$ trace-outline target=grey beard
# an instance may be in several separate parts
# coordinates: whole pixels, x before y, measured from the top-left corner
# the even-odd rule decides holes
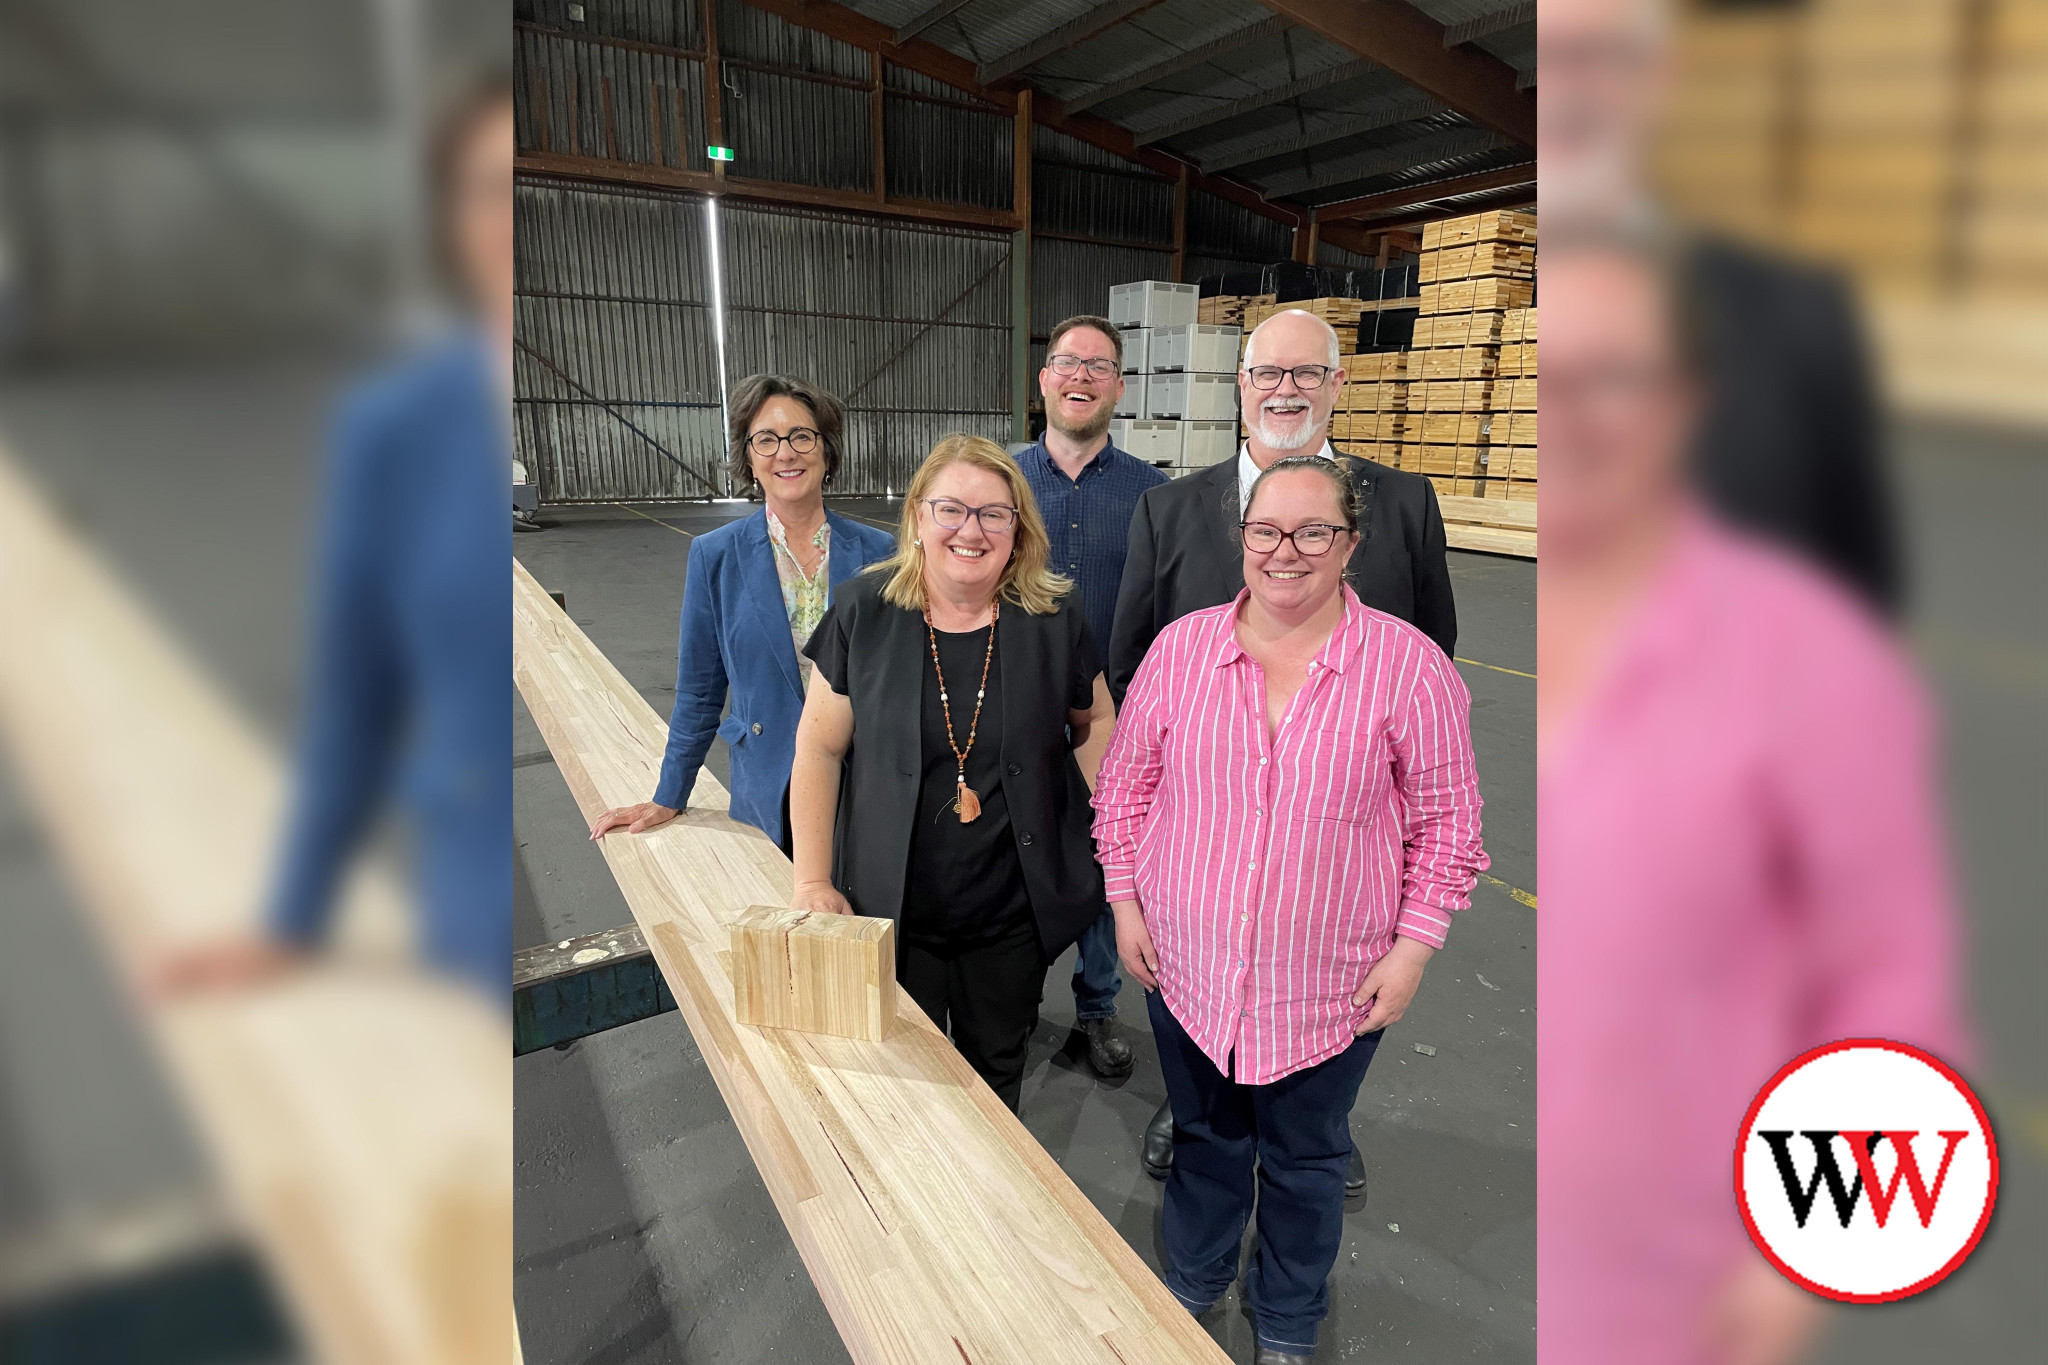
[[[1300,435],[1277,438],[1269,433],[1264,411],[1260,408],[1254,410],[1256,416],[1248,424],[1253,434],[1268,448],[1281,451],[1293,451],[1303,449],[1316,442],[1323,429],[1320,425],[1311,422],[1304,426]]]

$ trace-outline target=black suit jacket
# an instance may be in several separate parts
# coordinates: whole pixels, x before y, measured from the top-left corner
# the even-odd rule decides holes
[[[1725,241],[1704,238],[1691,244],[1685,267],[1706,389],[1695,453],[1695,474],[1711,504],[1731,520],[1793,548],[1849,584],[1881,611],[1896,614],[1903,589],[1893,503],[1885,475],[1871,371],[1850,295],[1836,275]]]
[[[1151,643],[1168,624],[1192,612],[1231,601],[1243,587],[1237,456],[1144,492],[1134,512],[1106,667],[1107,683],[1118,706]],[[1363,603],[1415,625],[1450,656],[1456,642],[1456,616],[1447,565],[1445,531],[1433,485],[1424,477],[1353,456],[1338,455],[1361,493],[1363,537],[1350,562],[1351,584]]]
[[[1007,601],[1000,603],[995,646],[1000,662],[1001,735],[979,737],[1000,743],[1001,779],[1024,877],[1047,960],[1055,958],[1095,921],[1104,904],[1104,883],[1095,855],[1089,794],[1068,740],[1067,717],[1076,653],[1089,636],[1077,595],[1069,594],[1052,615],[1034,615]],[[854,711],[854,734],[844,765],[835,831],[834,882],[859,914],[897,920],[903,903],[922,767],[920,698],[930,654],[922,614],[890,605],[881,595],[882,575],[869,572],[840,585],[818,636],[840,627],[846,631],[846,693]]]

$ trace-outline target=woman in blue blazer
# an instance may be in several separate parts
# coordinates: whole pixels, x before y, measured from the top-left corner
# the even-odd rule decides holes
[[[811,662],[799,654],[839,584],[895,550],[892,534],[826,511],[822,491],[838,469],[844,410],[835,398],[805,381],[758,374],[741,382],[729,396],[730,468],[735,484],[748,483],[766,499],[764,510],[696,538],[689,547],[680,624],[678,673],[666,754],[652,801],[606,811],[590,828],[593,840],[618,827],[634,834],[666,824],[685,808],[713,735],[726,741],[731,752],[730,813],[788,848],[784,808]]]

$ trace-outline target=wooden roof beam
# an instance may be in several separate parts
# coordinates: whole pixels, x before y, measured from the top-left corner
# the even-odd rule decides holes
[[[1444,46],[1444,26],[1401,0],[1262,0],[1266,7],[1335,44],[1383,66],[1482,125],[1533,148],[1536,134],[1536,103],[1516,89],[1516,70],[1492,55],[1470,46]]]
[[[1519,165],[1406,186],[1376,194],[1319,206],[1312,211],[1320,223],[1387,217],[1407,209],[1426,205],[1445,198],[1526,186],[1533,192],[1537,169],[1534,161]]]

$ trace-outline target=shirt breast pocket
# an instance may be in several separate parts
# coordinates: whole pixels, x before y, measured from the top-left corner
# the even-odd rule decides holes
[[[1300,767],[1305,779],[1315,787],[1316,799],[1310,814],[1315,818],[1362,826],[1370,821],[1383,800],[1387,780],[1384,745],[1376,734],[1353,727],[1327,724],[1304,732]]]

